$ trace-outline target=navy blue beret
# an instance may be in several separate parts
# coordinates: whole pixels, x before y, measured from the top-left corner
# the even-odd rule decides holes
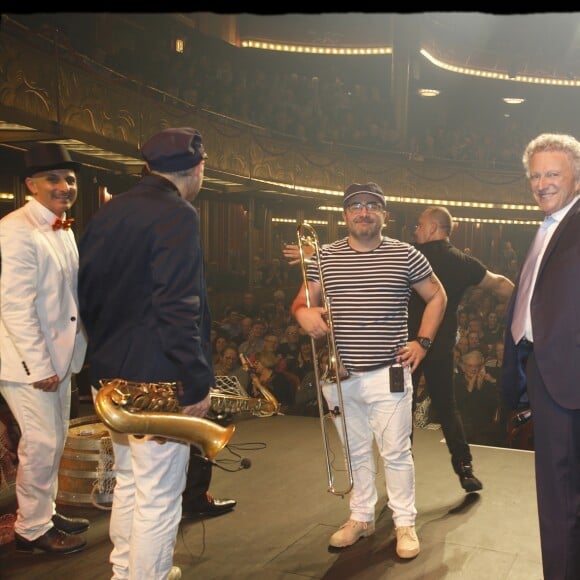
[[[147,162],[151,170],[163,173],[170,173],[189,169],[197,165],[206,157],[201,135],[197,130],[187,127],[168,128],[152,136],[142,147],[142,155]]]

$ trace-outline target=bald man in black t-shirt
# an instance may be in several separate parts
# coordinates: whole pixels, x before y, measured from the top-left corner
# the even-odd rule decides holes
[[[453,350],[457,334],[457,310],[466,290],[474,286],[490,291],[503,301],[507,301],[511,295],[514,285],[507,277],[490,272],[478,259],[461,251],[450,243],[449,239],[453,226],[453,218],[445,207],[429,207],[419,217],[415,232],[416,246],[427,258],[446,291],[448,300],[443,320],[427,355],[413,374],[413,382],[416,390],[420,377],[424,375],[432,407],[440,422],[451,457],[452,464],[466,492],[480,491],[484,485],[473,473],[472,456],[465,435],[462,420],[456,405],[453,388]],[[414,291],[409,302],[409,340],[415,340],[425,303]]]

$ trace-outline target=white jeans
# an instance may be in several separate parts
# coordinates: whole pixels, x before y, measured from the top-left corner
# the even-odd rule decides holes
[[[389,393],[389,366],[374,371],[359,373],[352,373],[348,380],[341,381],[341,388],[354,484],[350,496],[350,519],[367,522],[375,519],[375,508],[378,498],[376,483],[376,466],[373,450],[373,437],[384,465],[389,508],[392,512],[395,527],[414,525],[417,512],[415,506],[415,478],[411,444],[412,422],[412,383],[410,370],[405,367],[405,389],[403,393]],[[322,391],[331,410],[338,404],[338,397],[335,383],[323,386]],[[332,419],[342,441],[343,437],[340,417]]]
[[[113,547],[110,557],[113,569],[112,580],[165,580],[172,567],[174,549],[182,512],[182,494],[185,488],[190,449],[188,444],[174,441],[167,441],[161,444],[150,437],[137,438],[133,435],[111,432],[114,454],[114,473],[116,478],[109,531]]]
[[[32,384],[0,381],[0,391],[18,424],[21,434],[18,446],[18,462],[16,482],[16,494],[18,506],[14,531],[29,541],[35,540],[53,527],[51,519],[55,511],[55,501],[57,496],[59,466],[69,428],[71,388],[71,374],[69,373],[61,381],[56,392],[47,392],[34,388]]]

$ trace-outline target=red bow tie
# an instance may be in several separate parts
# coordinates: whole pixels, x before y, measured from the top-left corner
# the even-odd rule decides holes
[[[62,228],[62,229],[66,230],[70,229],[71,225],[75,220],[74,218],[64,219],[66,220],[61,220],[60,218],[56,218],[52,225],[52,229],[56,231],[57,230]]]

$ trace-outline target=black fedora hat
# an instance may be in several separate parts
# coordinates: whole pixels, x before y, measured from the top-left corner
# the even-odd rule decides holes
[[[72,160],[68,151],[63,145],[54,143],[38,143],[26,152],[25,157],[25,168],[22,174],[24,178],[30,177],[36,173],[53,169],[71,169],[77,172],[80,168],[80,164]]]

